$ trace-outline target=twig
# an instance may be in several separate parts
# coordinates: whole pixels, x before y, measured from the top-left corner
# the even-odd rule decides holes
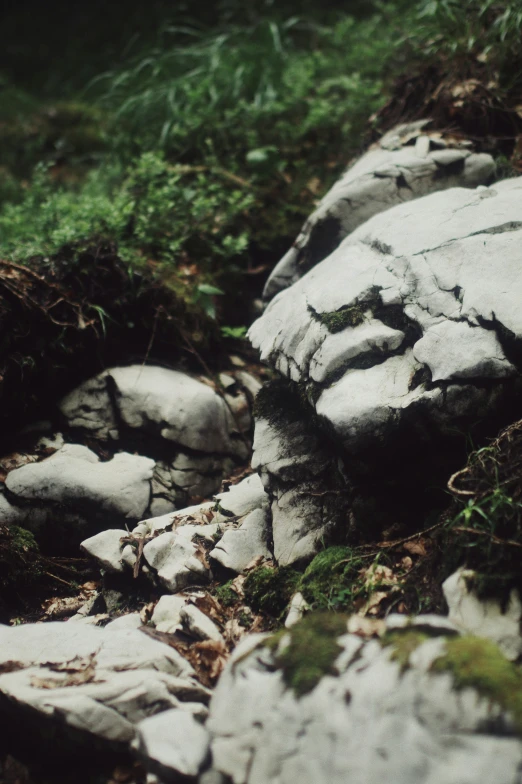
[[[63,584],[69,586],[67,587],[75,588],[75,586],[71,583],[66,581],[61,578],[54,575],[49,572],[44,572],[45,575],[58,581]]]
[[[381,549],[359,555],[365,558],[377,555],[383,550],[390,549],[394,547],[425,535],[441,527],[444,523],[440,522],[424,530],[403,538],[389,542],[374,543],[367,545],[363,545],[357,548],[353,548],[357,551],[372,547],[377,547]],[[336,563],[335,567],[341,564],[348,563],[353,559],[345,559]]]
[[[449,530],[481,536],[486,536],[490,538],[492,542],[497,544],[510,546],[520,548],[522,548],[522,543],[512,540],[504,540],[486,531],[465,527],[457,526],[459,527],[453,527]]]

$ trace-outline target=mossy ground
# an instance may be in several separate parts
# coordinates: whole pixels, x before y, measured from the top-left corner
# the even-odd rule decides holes
[[[334,674],[334,663],[341,650],[336,638],[346,632],[347,616],[331,613],[316,613],[302,619],[288,631],[283,630],[270,639],[267,644],[274,650],[276,663],[282,671],[285,682],[299,697],[312,691],[324,675]]]
[[[382,638],[381,643],[384,647],[391,647],[392,650],[390,656],[391,660],[399,663],[403,671],[408,668],[410,655],[424,642],[429,639],[429,635],[423,632],[413,629],[407,629],[388,633]]]
[[[292,596],[298,589],[300,574],[294,569],[287,567],[273,569],[265,567],[261,567],[249,573],[243,587],[246,601],[254,610],[262,612],[275,619],[279,619],[285,611]]]
[[[486,698],[499,705],[511,714],[518,733],[522,734],[522,671],[519,665],[509,662],[493,641],[471,636],[450,638],[446,644],[446,654],[434,661],[432,668],[434,672],[449,672],[453,677],[456,689],[472,688]]]

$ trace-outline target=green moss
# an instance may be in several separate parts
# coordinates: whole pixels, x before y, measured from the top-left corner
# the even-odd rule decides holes
[[[255,610],[263,612],[278,619],[286,608],[292,596],[297,590],[300,577],[298,572],[288,567],[273,569],[266,567],[261,567],[248,574],[243,587],[246,602]]]
[[[413,629],[405,629],[407,630],[388,633],[382,638],[381,643],[384,647],[392,647],[390,659],[399,663],[403,671],[409,666],[409,659],[411,654],[424,642],[429,639],[429,635],[423,632]]]
[[[355,556],[351,548],[342,546],[332,546],[319,553],[312,561],[306,569],[301,579],[299,587],[307,602],[313,607],[319,609],[340,609],[351,610],[354,599],[362,594],[363,588],[361,584],[359,572],[364,563],[361,559]]]
[[[235,604],[239,599],[238,595],[231,586],[233,580],[231,580],[224,584],[225,585],[220,586],[215,589],[215,595],[219,602],[225,607],[229,607]]]
[[[39,548],[32,533],[25,529],[15,525],[6,526],[2,524],[0,528],[0,587],[10,591],[14,588],[23,590],[35,582],[42,574],[42,567],[39,555]]]
[[[364,320],[365,307],[361,304],[355,304],[355,305],[332,312],[314,313],[314,317],[326,326],[330,332],[334,333],[342,331],[348,326],[355,327],[362,323]]]
[[[451,672],[457,689],[474,688],[483,696],[496,703],[511,714],[519,733],[522,733],[522,669],[508,660],[494,643],[486,639],[470,636],[451,638],[446,642],[446,654],[434,661],[431,671],[438,672]]]
[[[285,682],[299,696],[310,692],[325,674],[334,674],[334,663],[342,649],[336,639],[346,631],[346,616],[332,613],[316,613],[306,617],[293,626],[290,631],[282,631],[267,642],[275,651],[276,664],[282,670]],[[289,638],[288,644],[281,648],[281,643],[287,634]]]

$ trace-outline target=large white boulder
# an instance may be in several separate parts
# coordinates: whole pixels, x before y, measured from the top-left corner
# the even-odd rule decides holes
[[[2,722],[5,733],[20,710],[29,712],[37,731],[44,736],[64,724],[79,731],[87,751],[93,742],[117,744],[124,749],[135,738],[137,723],[165,709],[190,710],[189,704],[208,701],[208,691],[195,680],[192,668],[174,649],[153,639],[136,629],[105,629],[78,623],[55,623],[21,625],[14,628],[0,626],[0,687]],[[67,733],[61,740],[67,742]]]
[[[350,234],[335,251],[292,286],[276,296],[250,330],[251,342],[261,351],[261,357],[294,382],[307,385],[309,399],[318,414],[350,451],[376,443],[393,443],[393,434],[406,418],[429,419],[439,427],[454,427],[462,418],[484,414],[496,407],[504,389],[519,376],[519,342],[522,338],[522,266],[519,259],[522,240],[522,177],[472,191],[459,187],[402,204],[372,218]]]
[[[351,781],[360,784],[474,784],[478,781],[494,781],[499,784],[514,784],[522,763],[522,743],[516,721],[491,693],[481,691],[479,680],[476,687],[459,688],[444,658],[452,642],[459,639],[445,618],[440,625],[433,616],[415,621],[420,625],[400,629],[389,623],[396,639],[364,640],[352,633],[337,637],[338,652],[329,675],[325,674],[311,690],[300,696],[287,684],[279,656],[284,651],[298,626],[294,626],[276,647],[266,645],[267,635],[251,636],[238,646],[221,678],[212,699],[207,727],[211,734],[213,769],[235,784],[296,784],[344,784]],[[300,653],[304,658],[311,653],[304,649]]]
[[[153,475],[154,461],[148,458],[123,452],[115,455],[110,461],[101,462],[95,453],[82,445],[66,444],[51,456],[39,462],[29,463],[10,472],[7,476],[5,483],[7,489],[16,502],[18,498],[22,504],[61,504],[75,512],[85,515],[86,509],[99,511],[125,518],[138,519],[143,516],[148,507],[150,495],[150,483]]]
[[[317,208],[307,220],[292,247],[276,266],[265,285],[264,297],[268,299],[290,285],[337,248],[344,238],[371,217],[396,205],[435,192],[458,186],[473,188],[490,182],[495,172],[495,163],[489,154],[473,152],[465,145],[440,133],[431,133],[425,130],[426,120],[396,127],[390,131],[345,173],[322,199]]]
[[[245,457],[246,451],[243,434],[238,423],[238,416],[248,414],[248,405],[244,396],[239,395],[241,414],[232,414],[234,397],[220,396],[210,385],[182,372],[156,366],[134,366],[112,368],[79,386],[61,401],[60,408],[70,427],[87,430],[100,438],[118,438],[120,434],[117,423],[133,430],[140,430],[202,454],[226,454]]]

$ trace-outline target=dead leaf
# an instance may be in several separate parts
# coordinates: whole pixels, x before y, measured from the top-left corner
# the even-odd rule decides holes
[[[6,674],[12,672],[18,671],[25,668],[26,665],[22,664],[21,662],[15,661],[10,660],[0,664],[0,674]]]
[[[244,572],[247,573],[257,568],[262,564],[265,559],[263,555],[258,555],[253,558],[246,566],[244,569]]]
[[[82,685],[83,684],[93,682],[96,674],[95,661],[96,654],[92,654],[84,659],[78,657],[66,663],[53,663],[51,662],[40,665],[46,667],[53,672],[64,672],[68,674],[62,678],[40,678],[36,676],[31,677],[31,685],[36,688],[51,689]]]
[[[426,556],[427,554],[423,539],[418,539],[403,543],[403,549],[409,553],[413,555]]]
[[[151,602],[144,605],[141,609],[139,615],[140,615],[140,619],[144,625],[148,623],[152,617],[156,604],[155,602]]]
[[[196,671],[198,678],[204,686],[213,686],[224,668],[229,656],[226,646],[221,642],[210,640],[206,640],[200,642],[194,643],[187,652],[187,658]]]

